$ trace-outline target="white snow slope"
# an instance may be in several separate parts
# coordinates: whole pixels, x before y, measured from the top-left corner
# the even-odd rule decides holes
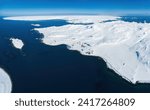
[[[6,72],[2,69],[0,67],[0,93],[10,93],[12,90],[12,84],[10,78]]]
[[[125,22],[120,20],[108,22],[101,22],[104,21],[111,20],[115,20],[120,17],[106,16],[45,16],[37,17],[33,16],[28,16],[26,17],[13,17],[3,18],[6,20],[39,20],[62,19],[66,20],[71,23],[77,23],[79,24],[72,24],[56,27],[56,26],[44,28],[36,28],[34,29],[38,31],[44,35],[42,42],[48,45],[55,45],[66,44],[70,50],[78,50],[81,54],[85,55],[96,56],[102,57],[106,62],[109,68],[113,69],[114,71],[125,79],[135,84],[136,83],[138,82],[143,83],[150,83],[150,24],[148,23]],[[79,23],[92,23],[94,24],[81,24]]]
[[[22,49],[23,45],[24,47],[24,42],[23,44],[22,40],[16,38],[12,38],[9,40],[11,40],[14,47],[18,49]]]

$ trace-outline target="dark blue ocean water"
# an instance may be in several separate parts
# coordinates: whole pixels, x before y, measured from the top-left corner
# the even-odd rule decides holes
[[[122,16],[121,20],[129,22],[133,22],[144,23],[150,23],[150,16]]]
[[[48,46],[40,42],[40,38],[44,36],[31,29],[36,28],[30,24],[41,24],[40,28],[41,27],[56,26],[60,26],[68,24],[66,21],[62,20],[37,21],[36,22],[26,21],[7,21],[0,19],[0,65],[10,76],[12,80],[13,86],[13,91],[11,92],[18,93],[30,93],[34,92],[39,93],[50,93],[54,92],[58,93],[63,92],[71,92],[80,93],[78,92],[94,93],[101,92],[99,93],[112,92],[150,92],[150,84],[138,84],[134,85],[130,83],[123,79],[119,76],[113,71],[107,68],[106,64],[102,59],[98,57],[84,56],[80,54],[80,53],[76,51],[72,51],[68,50],[66,45],[54,46]],[[18,38],[22,40],[25,44],[22,50],[19,50],[13,47],[10,40],[11,37]],[[137,22],[143,22],[148,17],[143,17],[143,19],[136,18]],[[123,19],[131,22],[136,20],[124,17]],[[150,20],[150,18],[148,18],[148,23]],[[82,24],[85,25],[87,24]]]

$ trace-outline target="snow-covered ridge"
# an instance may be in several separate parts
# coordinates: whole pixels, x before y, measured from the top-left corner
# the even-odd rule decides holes
[[[150,81],[150,24],[146,23],[126,22],[118,20],[117,21],[105,22],[102,21],[112,20],[115,20],[120,17],[104,16],[80,16],[76,17],[72,16],[68,16],[63,18],[62,16],[51,17],[52,20],[54,18],[67,20],[68,22],[77,23],[93,23],[88,25],[76,24],[77,25],[72,24],[56,27],[55,26],[51,27],[43,28],[34,28],[36,29],[33,29],[38,31],[44,35],[42,42],[48,45],[57,45],[64,44],[68,45],[68,48],[72,50],[78,50],[81,54],[85,55],[96,56],[102,57],[106,62],[109,68],[113,69],[114,71],[125,79],[133,83],[139,82],[144,83],[149,83]],[[41,17],[33,17],[27,18],[29,17],[16,17],[18,18],[10,17],[12,18],[7,18],[5,19],[20,20],[35,20],[42,19]],[[47,18],[43,16],[43,19],[47,19]]]
[[[24,47],[24,42],[23,44],[22,40],[16,38],[12,38],[9,40],[11,40],[14,47],[18,49],[22,49],[23,45]]]
[[[12,90],[12,84],[9,76],[4,70],[0,68],[0,93],[10,93]]]

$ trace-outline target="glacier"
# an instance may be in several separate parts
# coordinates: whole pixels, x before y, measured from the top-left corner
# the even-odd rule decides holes
[[[81,54],[91,56],[97,56],[103,58],[107,64],[107,66],[128,81],[134,84],[139,83],[150,83],[150,23],[125,22],[125,21],[120,20],[121,17],[113,16],[100,16],[96,15],[98,16],[27,16],[7,17],[3,19],[8,20],[20,20],[31,21],[46,20],[61,19],[65,20],[70,23],[72,23],[62,26],[55,26],[43,28],[34,28],[34,30],[38,31],[38,32],[43,34],[42,42],[48,45],[52,45],[54,46],[64,44],[66,44],[69,50],[76,50],[80,52]],[[81,23],[90,23],[85,25]]]
[[[23,44],[22,40],[15,38],[10,38],[10,40],[11,40],[14,47],[18,49],[22,49],[24,45],[24,42]]]

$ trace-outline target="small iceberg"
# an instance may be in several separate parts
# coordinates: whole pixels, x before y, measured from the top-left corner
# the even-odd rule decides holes
[[[39,27],[41,25],[39,24],[31,24],[32,26]]]
[[[22,49],[24,45],[24,42],[23,44],[22,40],[16,38],[12,38],[9,40],[11,40],[14,47],[18,49]]]

